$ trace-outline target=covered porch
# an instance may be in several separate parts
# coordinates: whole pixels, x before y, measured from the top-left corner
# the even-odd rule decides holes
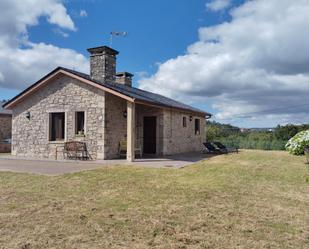
[[[157,104],[135,99],[128,99],[107,93],[105,95],[104,147],[103,151],[104,156],[97,159],[106,159],[104,160],[119,158],[119,146],[122,140],[126,142],[125,155],[126,159],[131,162],[135,160],[136,152],[141,151],[142,156],[146,158],[153,157],[151,158],[193,152],[201,152],[203,143],[205,139],[205,114],[194,110],[185,109],[186,106],[181,108],[175,107],[176,104]]]
[[[164,148],[163,147],[164,138],[163,133],[164,133],[163,118],[164,112],[162,108],[156,107],[121,99],[111,95],[107,95],[104,100],[106,100],[105,107],[106,112],[105,117],[105,134],[104,159],[126,158],[128,162],[133,162],[136,158],[141,159],[140,153],[143,158],[155,158],[163,155]]]
[[[163,110],[159,108],[151,107],[140,104],[133,103],[128,101],[127,104],[127,142],[126,155],[127,161],[132,162],[139,153],[139,150],[142,156],[147,158],[152,157],[161,156],[163,153]]]

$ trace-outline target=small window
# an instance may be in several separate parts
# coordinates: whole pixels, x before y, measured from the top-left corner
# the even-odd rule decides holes
[[[187,127],[187,122],[186,117],[183,117],[183,127]]]
[[[49,127],[50,141],[60,141],[64,140],[65,136],[65,113],[63,112],[59,113],[50,113],[50,117],[49,122],[50,126]]]
[[[195,135],[200,135],[200,119],[195,119]]]
[[[78,135],[84,135],[85,117],[85,112],[76,112],[75,115],[75,134]]]

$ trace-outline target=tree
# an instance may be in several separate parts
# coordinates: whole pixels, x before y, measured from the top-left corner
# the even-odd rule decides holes
[[[274,134],[277,139],[280,139],[287,140],[294,136],[298,133],[298,127],[295,125],[289,124],[285,126],[282,126],[278,125],[275,129]]]

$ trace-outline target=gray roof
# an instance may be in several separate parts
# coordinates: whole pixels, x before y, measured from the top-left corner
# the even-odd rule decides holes
[[[69,69],[61,67],[61,69],[86,79],[102,85],[110,89],[114,90],[127,96],[138,100],[148,102],[152,104],[157,105],[168,107],[177,108],[200,113],[204,113],[208,116],[211,116],[211,114],[199,109],[180,102],[164,96],[154,93],[142,90],[137,88],[124,85],[115,83],[102,83],[98,81],[93,80],[88,74],[86,74]]]
[[[12,114],[12,111],[10,110],[4,109],[2,106],[7,102],[5,101],[0,101],[0,115],[3,114]]]
[[[60,70],[63,70],[85,79],[93,82],[99,85],[103,85],[105,87],[115,91],[129,97],[140,101],[159,106],[186,110],[192,112],[202,113],[206,116],[211,116],[211,114],[199,109],[166,97],[158,94],[142,90],[137,88],[124,85],[116,83],[104,83],[97,81],[93,80],[88,74],[83,73],[73,70],[62,67],[59,67],[54,70],[32,85],[26,89],[9,101],[5,103],[4,107],[16,99],[21,96],[26,92],[30,90],[42,81],[54,73]],[[1,107],[4,104],[2,103]]]

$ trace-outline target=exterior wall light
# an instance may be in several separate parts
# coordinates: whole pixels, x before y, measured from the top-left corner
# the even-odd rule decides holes
[[[31,113],[29,111],[26,113],[26,117],[29,121],[31,117]]]
[[[126,118],[127,118],[127,111],[125,111],[127,110],[123,111],[123,117]]]
[[[191,115],[189,118],[190,122],[194,119],[193,118]]]

